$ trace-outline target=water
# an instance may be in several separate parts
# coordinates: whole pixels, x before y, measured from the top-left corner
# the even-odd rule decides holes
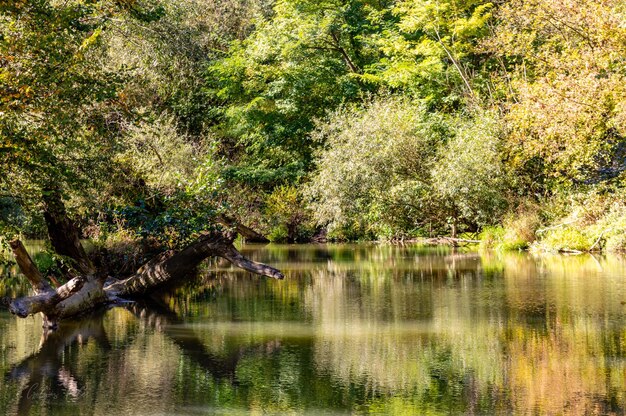
[[[366,414],[624,414],[626,410],[626,259],[610,257],[480,253],[408,246],[374,245],[289,246],[245,247],[246,255],[279,267],[288,277],[283,281],[260,279],[218,263],[194,282],[149,304],[136,304],[100,311],[80,321],[65,323],[58,331],[43,339],[39,318],[18,319],[0,311],[0,414],[98,415],[119,414]],[[24,291],[16,276],[0,282],[0,297]]]

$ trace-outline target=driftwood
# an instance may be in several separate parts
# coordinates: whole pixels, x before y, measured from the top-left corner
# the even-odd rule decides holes
[[[447,237],[435,237],[431,238],[427,238],[406,240],[404,242],[418,243],[428,245],[449,245],[455,247],[465,244],[477,244],[481,242],[481,240],[467,239]]]
[[[252,261],[241,254],[233,245],[236,233],[221,231],[207,232],[181,251],[169,251],[159,254],[141,267],[130,277],[123,279],[108,276],[94,266],[80,243],[78,231],[68,217],[60,197],[54,194],[45,196],[46,206],[45,217],[52,246],[57,253],[71,260],[71,267],[67,267],[68,282],[55,289],[43,277],[19,240],[14,240],[10,244],[20,269],[33,287],[34,295],[12,300],[9,305],[9,311],[22,318],[42,312],[44,319],[44,327],[55,328],[59,320],[78,315],[104,304],[121,302],[125,299],[143,297],[170,283],[190,276],[201,262],[210,256],[217,256],[227,260],[236,266],[253,273],[278,279],[285,278],[280,271],[270,266]]]

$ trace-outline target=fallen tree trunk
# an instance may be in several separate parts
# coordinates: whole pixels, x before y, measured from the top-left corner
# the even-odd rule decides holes
[[[43,279],[38,271],[33,271],[34,264],[19,241],[12,241],[11,246],[16,257],[23,259],[18,264],[34,288],[35,295],[16,299],[10,302],[9,308],[12,313],[20,317],[24,317],[38,313],[44,314],[44,325],[53,329],[61,319],[81,314],[103,304],[119,302],[125,299],[145,296],[165,285],[190,276],[201,261],[212,256],[219,256],[231,262],[236,266],[253,273],[278,279],[285,278],[280,271],[270,266],[252,261],[243,256],[233,245],[234,235],[216,231],[202,236],[195,242],[179,252],[170,251],[162,253],[145,264],[133,275],[125,279],[118,279],[109,277],[106,281],[95,273],[75,277],[59,288],[53,289]]]
[[[283,274],[275,268],[249,260],[240,253],[232,244],[234,236],[217,232],[203,236],[197,241],[178,253],[170,252],[163,253],[143,266],[132,276],[126,279],[110,282],[105,288],[108,294],[121,297],[133,297],[142,295],[178,278],[188,276],[201,261],[211,256],[216,256],[224,258],[236,266],[256,274],[280,279],[284,278]]]
[[[176,252],[171,250],[161,253],[146,263],[131,276],[123,279],[107,276],[105,272],[96,268],[80,243],[78,230],[68,216],[59,193],[54,190],[44,192],[43,199],[45,203],[44,214],[52,247],[56,253],[69,261],[61,265],[68,278],[68,282],[55,289],[44,278],[19,240],[10,241],[10,245],[19,267],[33,288],[35,295],[11,300],[9,304],[9,310],[20,318],[40,313],[44,316],[44,327],[55,328],[59,320],[84,313],[101,305],[124,301],[127,298],[135,298],[145,296],[165,285],[190,276],[201,262],[209,257],[216,256],[224,258],[236,266],[253,273],[278,279],[285,278],[280,271],[270,266],[252,261],[243,256],[233,245],[235,233],[216,230],[203,234],[194,242],[182,250]]]
[[[225,215],[221,215],[216,219],[219,223],[227,227],[232,228],[239,234],[243,237],[246,242],[251,243],[268,243],[271,241],[261,234],[251,228],[244,225],[240,222],[232,218]]]

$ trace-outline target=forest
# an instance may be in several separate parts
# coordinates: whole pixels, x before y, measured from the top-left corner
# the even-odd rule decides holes
[[[14,237],[27,238],[49,234],[51,223],[70,225],[76,238],[90,240],[92,260],[128,275],[158,251],[183,249],[205,234],[240,228],[275,242],[402,240],[441,236],[479,239],[484,247],[562,251],[621,250],[626,248],[626,205],[623,200],[626,164],[626,4],[618,0],[495,0],[322,0],[7,0],[0,2],[0,230],[5,248]],[[59,275],[72,268],[79,270],[82,254],[56,248],[42,273]]]

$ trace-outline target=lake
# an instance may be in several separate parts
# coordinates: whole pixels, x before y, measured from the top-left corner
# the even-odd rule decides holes
[[[194,281],[147,302],[100,310],[78,321],[68,321],[48,337],[43,337],[40,318],[18,319],[0,310],[0,414],[92,415],[229,414],[625,414],[626,410],[626,259],[618,256],[575,256],[482,252],[406,245],[364,244],[356,245],[290,245],[244,246],[243,253],[281,269],[287,277],[282,281],[259,278],[214,260]],[[16,296],[28,289],[19,278],[5,270],[5,278],[0,283],[0,296]]]

